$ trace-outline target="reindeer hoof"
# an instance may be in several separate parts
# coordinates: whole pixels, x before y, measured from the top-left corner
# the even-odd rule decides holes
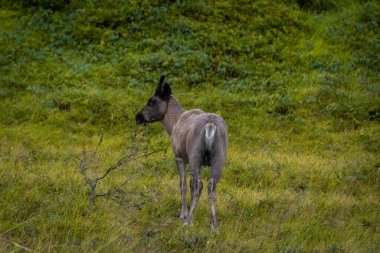
[[[182,210],[180,214],[180,218],[186,221],[188,217],[188,211],[186,210]]]
[[[183,224],[185,226],[193,226],[193,225],[192,221],[188,220],[185,220]]]
[[[211,228],[212,232],[218,233],[219,232],[218,227],[217,225],[211,224]]]

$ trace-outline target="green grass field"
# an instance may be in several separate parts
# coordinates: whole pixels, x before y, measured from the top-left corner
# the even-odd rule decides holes
[[[0,252],[323,252],[380,252],[380,3],[374,0],[306,0],[172,1],[20,0],[12,1],[0,0]],[[174,94],[186,109],[199,108],[222,115],[229,127],[229,154],[217,192],[218,233],[211,232],[207,190],[203,190],[192,227],[183,226],[179,218],[180,204],[179,179],[167,134],[159,123],[144,127],[135,125],[135,115],[153,93],[159,77],[164,73],[172,87]],[[87,173],[92,178],[102,175],[106,169],[133,151],[133,158],[98,182],[96,193],[106,195],[96,197],[93,209],[89,209],[90,188],[80,171],[80,158],[92,163]],[[209,170],[203,169],[204,182],[208,180]]]

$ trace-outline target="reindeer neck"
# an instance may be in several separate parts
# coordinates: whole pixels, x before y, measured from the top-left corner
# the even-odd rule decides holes
[[[186,111],[183,108],[177,101],[173,96],[171,96],[168,102],[168,107],[164,117],[162,121],[163,124],[165,129],[169,135],[170,136],[172,132],[174,126],[177,122],[181,114]]]

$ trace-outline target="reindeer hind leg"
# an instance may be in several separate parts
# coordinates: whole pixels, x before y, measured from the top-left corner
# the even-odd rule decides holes
[[[223,160],[219,160],[215,158],[211,160],[211,177],[208,183],[208,195],[211,211],[211,230],[216,231],[218,226],[217,222],[216,209],[216,186],[219,181],[223,164]]]
[[[199,161],[195,161],[197,162],[192,162],[190,165],[192,170],[192,174],[190,183],[191,193],[191,201],[188,219],[185,223],[187,225],[192,225],[192,217],[203,188],[203,185],[201,175],[200,176],[201,162]]]

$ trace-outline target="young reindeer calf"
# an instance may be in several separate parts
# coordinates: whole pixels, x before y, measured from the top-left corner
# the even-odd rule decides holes
[[[147,104],[136,116],[137,123],[142,124],[161,121],[170,138],[180,176],[180,184],[182,204],[180,216],[184,221],[184,225],[191,225],[193,213],[201,193],[203,186],[200,170],[202,166],[211,166],[211,177],[208,183],[208,193],[211,209],[211,228],[216,231],[217,227],[216,209],[215,207],[216,201],[215,196],[216,186],[220,179],[223,164],[226,157],[228,143],[227,134],[227,126],[223,119],[218,115],[210,113],[206,113],[201,110],[196,109],[185,111],[183,108],[172,95],[170,85],[164,82],[165,77],[163,74],[160,79],[154,95],[149,99]],[[185,168],[185,164],[190,164],[191,170],[191,178],[190,182],[191,194],[191,198],[190,209],[187,208],[186,201],[187,186]]]

